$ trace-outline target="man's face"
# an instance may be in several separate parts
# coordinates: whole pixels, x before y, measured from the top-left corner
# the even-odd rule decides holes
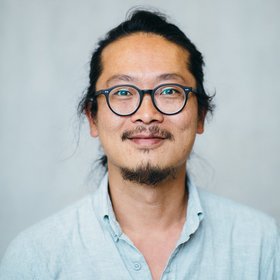
[[[134,169],[140,166],[155,166],[162,169],[171,167],[176,169],[185,168],[186,161],[190,153],[197,133],[203,133],[203,120],[198,120],[198,113],[197,100],[194,94],[190,94],[189,98],[185,107],[178,115],[164,115],[155,109],[150,96],[146,94],[140,107],[137,112],[130,116],[119,116],[113,113],[106,104],[105,96],[101,95],[97,97],[98,109],[95,119],[88,114],[90,124],[91,134],[94,138],[98,136],[108,160],[108,171],[125,168]],[[168,83],[176,83],[195,88],[196,84],[193,76],[187,68],[188,54],[185,50],[173,43],[157,35],[142,33],[136,33],[113,42],[104,49],[102,55],[102,63],[103,69],[96,85],[96,90],[106,89],[116,85],[131,84],[141,89],[152,89],[161,84]]]

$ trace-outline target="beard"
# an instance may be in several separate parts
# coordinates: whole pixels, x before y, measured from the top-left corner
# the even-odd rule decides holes
[[[141,165],[135,168],[136,169],[124,168],[126,167],[121,168],[121,173],[124,180],[130,181],[137,184],[155,186],[169,178],[175,179],[176,177],[176,169],[171,167],[162,168],[158,166],[153,166],[149,163],[145,164],[147,165]]]
[[[133,182],[138,184],[145,185],[155,186],[169,178],[175,179],[176,175],[176,169],[172,167],[167,167],[163,168],[157,165],[152,166],[149,162],[145,164],[143,163],[138,166],[139,167],[134,168],[130,168],[122,167],[121,169],[122,179]],[[142,126],[138,126],[133,130],[128,130],[123,133],[122,137],[122,141],[127,141],[136,134],[144,132],[149,133],[151,136],[164,138],[165,140],[174,141],[174,136],[167,130],[159,127],[159,126],[154,125],[150,127]],[[150,149],[146,148],[141,151],[145,153],[149,153]]]

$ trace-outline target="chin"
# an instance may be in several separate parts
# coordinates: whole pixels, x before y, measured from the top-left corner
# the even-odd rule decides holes
[[[133,182],[142,185],[146,185],[155,186],[171,178],[175,179],[176,177],[177,170],[175,168],[171,167],[162,167],[158,165],[154,164],[150,162],[144,163],[142,161],[142,163],[134,168],[132,167],[122,167],[121,169],[121,173],[124,180]]]

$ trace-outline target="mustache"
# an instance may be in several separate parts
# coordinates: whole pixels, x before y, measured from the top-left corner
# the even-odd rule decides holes
[[[121,139],[124,141],[133,137],[133,136],[143,132],[148,133],[153,137],[160,137],[169,140],[173,141],[174,139],[174,137],[168,130],[160,128],[160,127],[155,125],[153,126],[148,127],[142,126],[137,126],[135,129],[131,130],[127,130],[123,132]]]

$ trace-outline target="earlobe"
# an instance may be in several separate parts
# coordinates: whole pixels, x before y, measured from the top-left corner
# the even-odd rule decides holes
[[[197,134],[202,134],[204,131],[204,120],[202,121],[203,120],[199,120],[197,126]]]
[[[89,124],[90,132],[91,136],[94,137],[98,137],[98,131],[96,117],[93,117],[90,111],[87,110],[86,112],[86,116]]]
[[[206,116],[204,112],[201,117],[200,115],[197,123],[197,134],[202,134],[204,131],[204,126],[205,118]]]

